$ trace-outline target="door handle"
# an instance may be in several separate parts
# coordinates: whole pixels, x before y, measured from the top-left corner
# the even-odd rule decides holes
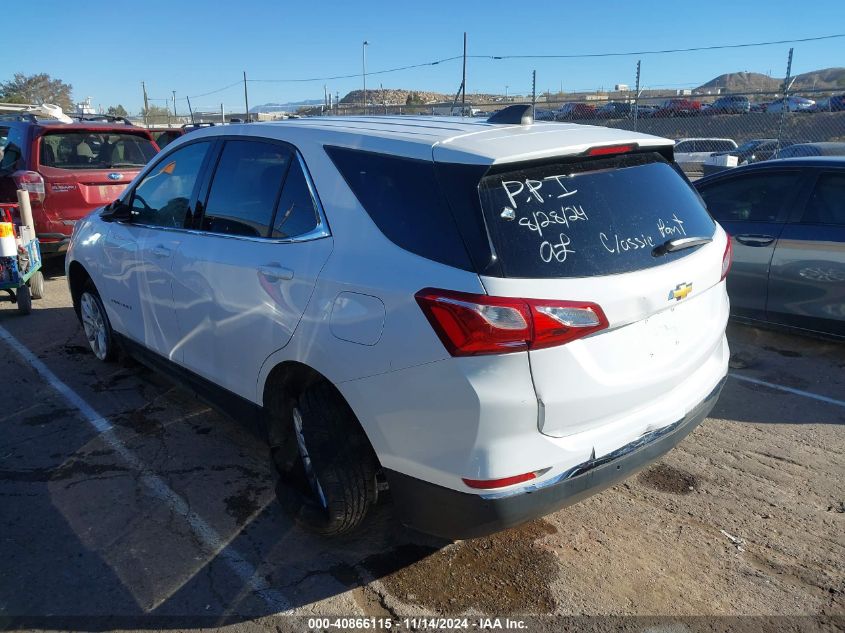
[[[775,241],[775,236],[763,234],[742,234],[734,236],[736,241],[747,246],[758,247],[762,247],[770,245],[771,243]]]
[[[293,270],[281,266],[277,264],[273,264],[265,266],[260,266],[257,271],[267,280],[271,282],[276,282],[284,280],[291,280],[294,276]]]
[[[163,245],[158,245],[152,249],[152,252],[156,257],[161,258],[169,257],[171,254],[171,250]]]

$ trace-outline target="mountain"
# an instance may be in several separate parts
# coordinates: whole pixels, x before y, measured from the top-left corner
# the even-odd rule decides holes
[[[695,91],[704,91],[721,88],[727,92],[776,92],[780,90],[783,82],[783,78],[774,78],[760,73],[736,72],[721,75],[698,87]],[[797,75],[792,86],[793,91],[810,89],[833,90],[845,89],[845,68],[839,67],[813,71]]]

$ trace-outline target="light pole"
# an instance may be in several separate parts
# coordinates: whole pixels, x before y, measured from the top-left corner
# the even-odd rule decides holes
[[[365,39],[362,44],[362,66],[363,88],[363,102],[364,114],[368,113],[367,112],[367,100],[366,77],[366,47],[370,44]]]
[[[509,100],[508,99],[508,91],[509,85],[505,85],[505,101]]]

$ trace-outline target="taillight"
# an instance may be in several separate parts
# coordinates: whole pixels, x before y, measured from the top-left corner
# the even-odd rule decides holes
[[[721,271],[721,276],[720,280],[724,280],[729,272],[732,262],[732,243],[731,236],[726,232],[727,243],[723,255]]]
[[[13,172],[12,177],[15,183],[17,189],[28,191],[31,202],[43,202],[46,194],[45,183],[43,178],[39,173],[32,171],[27,171],[22,170]]]
[[[601,308],[596,304],[583,302],[498,297],[427,288],[414,295],[418,303],[442,342],[452,356],[470,356],[540,349],[564,344],[608,327],[608,321]]]

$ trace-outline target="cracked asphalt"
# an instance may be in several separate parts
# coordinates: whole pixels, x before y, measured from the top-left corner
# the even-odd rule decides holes
[[[98,418],[74,405],[8,343],[0,339],[0,429],[0,628],[196,628],[226,623],[242,631],[271,629],[280,612],[308,615],[370,616],[551,614],[664,615],[845,615],[845,407],[835,402],[845,400],[845,345],[731,325],[732,373],[713,415],[662,461],[629,480],[579,504],[516,529],[473,541],[448,543],[409,531],[397,523],[388,500],[379,504],[365,530],[333,541],[306,534],[290,522],[276,504],[266,446],[250,429],[218,413],[166,379],[135,363],[100,364],[91,355],[74,315],[60,264],[49,266],[45,300],[35,301],[32,316],[20,317],[8,302],[0,302],[0,324],[49,372],[92,408]],[[778,389],[778,385],[833,399],[829,403]],[[164,623],[179,617],[179,626]]]

